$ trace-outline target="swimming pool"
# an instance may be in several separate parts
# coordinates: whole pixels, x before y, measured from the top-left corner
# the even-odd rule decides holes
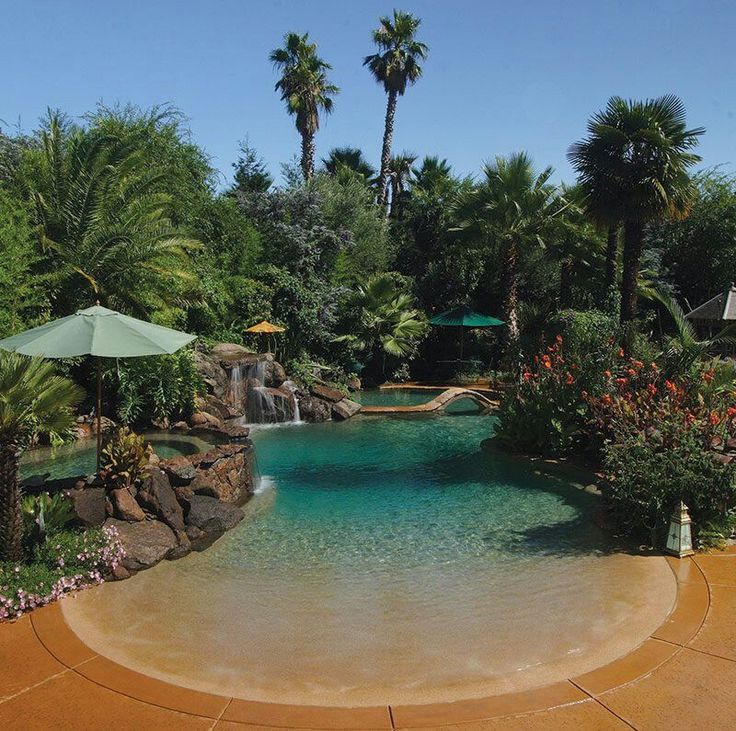
[[[445,414],[422,417],[358,417],[347,422],[255,429],[252,435],[262,478],[259,493],[246,505],[247,519],[203,553],[162,564],[129,580],[102,586],[61,604],[70,627],[97,652],[154,677],[219,694],[274,702],[343,705],[443,701],[535,687],[583,672],[631,650],[661,623],[675,601],[675,582],[665,560],[617,550],[591,519],[599,498],[565,481],[537,474],[529,464],[487,453],[478,445],[492,431],[493,417]]]

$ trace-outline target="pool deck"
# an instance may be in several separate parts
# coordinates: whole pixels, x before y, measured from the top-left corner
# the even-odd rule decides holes
[[[463,387],[449,387],[438,395],[425,403],[413,405],[366,405],[361,407],[361,413],[378,414],[403,413],[428,413],[443,410],[452,403],[461,400],[471,400],[478,404],[481,409],[486,411],[498,408],[499,402],[476,390]]]
[[[352,709],[281,705],[246,701],[182,688],[133,672],[92,651],[66,626],[59,605],[48,606],[16,621],[0,624],[0,726],[5,731],[27,731],[35,729],[230,729],[359,729],[460,728],[466,731],[509,729],[640,729],[729,727],[736,714],[736,551],[736,549],[679,560],[667,558],[677,580],[677,604],[665,622],[633,652],[591,672],[548,686],[518,693],[440,704],[410,706],[390,705]],[[126,632],[125,617],[120,617],[120,632]]]

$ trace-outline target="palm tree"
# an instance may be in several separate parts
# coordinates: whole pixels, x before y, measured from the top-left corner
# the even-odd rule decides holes
[[[322,160],[325,171],[331,175],[336,176],[342,168],[346,168],[360,175],[367,181],[371,180],[375,175],[376,171],[365,158],[361,149],[350,147],[340,147],[331,149],[328,157]]]
[[[621,287],[621,323],[626,324],[634,319],[637,309],[637,282],[644,228],[647,224],[667,217],[684,218],[689,214],[696,192],[687,170],[701,159],[692,152],[704,130],[686,128],[684,104],[675,96],[668,95],[644,101],[627,101],[619,97],[612,97],[604,110],[594,115],[588,123],[588,137],[570,148],[567,156],[579,175],[579,181],[587,196],[587,208],[591,216],[603,226],[623,225],[623,267]]]
[[[459,205],[460,228],[473,238],[486,241],[499,251],[502,260],[504,316],[507,352],[513,351],[519,339],[518,305],[519,256],[525,249],[535,246],[545,247],[549,237],[559,225],[556,219],[565,209],[556,187],[549,183],[553,170],[550,166],[537,174],[528,155],[522,152],[513,154],[507,158],[497,156],[494,163],[486,164],[483,169],[484,180]]]
[[[65,314],[98,299],[113,307],[144,316],[153,307],[163,307],[173,299],[178,287],[194,281],[187,252],[198,247],[198,242],[184,234],[169,218],[174,199],[167,191],[167,174],[150,163],[135,138],[125,142],[114,135],[68,128],[59,114],[51,112],[33,162],[37,169],[30,182],[42,247],[50,262],[53,298],[56,314]]]
[[[382,84],[388,96],[381,159],[381,165],[378,188],[378,201],[382,206],[387,204],[388,182],[395,112],[398,96],[404,94],[408,84],[414,84],[422,74],[420,62],[427,58],[428,46],[416,40],[415,36],[421,21],[417,17],[405,12],[393,10],[393,18],[386,16],[380,18],[378,28],[373,33],[373,39],[380,52],[366,56],[363,64],[369,68],[377,82]]]
[[[357,316],[352,333],[338,337],[335,341],[351,344],[357,350],[375,356],[381,354],[381,375],[386,376],[386,356],[401,357],[410,354],[418,339],[426,332],[427,324],[421,312],[413,307],[414,298],[398,286],[394,278],[388,274],[379,274],[372,277],[364,284],[359,286],[351,302],[353,309]]]
[[[18,478],[19,456],[32,437],[40,433],[62,432],[73,424],[72,407],[82,399],[82,391],[69,380],[56,375],[53,363],[37,358],[28,358],[15,354],[0,351],[0,560],[17,561],[22,558],[22,521]]]
[[[327,71],[332,67],[318,56],[316,44],[310,43],[308,33],[301,35],[294,33],[287,33],[284,38],[284,47],[273,50],[269,59],[281,72],[281,76],[274,88],[281,93],[281,99],[285,102],[288,113],[295,116],[296,127],[302,138],[301,168],[306,181],[310,180],[314,174],[315,143],[314,137],[319,127],[321,111],[327,114],[333,110],[333,96],[339,92],[339,88],[328,82]]]
[[[616,284],[616,280],[619,245],[619,232],[618,228],[615,224],[611,224],[607,228],[606,257],[605,276],[605,285],[608,290]]]
[[[406,195],[408,185],[412,172],[412,166],[416,160],[416,156],[406,152],[391,158],[389,166],[389,172],[391,188],[390,218],[399,218],[403,201]]]

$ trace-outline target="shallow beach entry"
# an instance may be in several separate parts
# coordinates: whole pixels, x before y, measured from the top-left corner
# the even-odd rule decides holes
[[[537,687],[588,671],[633,649],[661,624],[675,602],[675,580],[665,560],[615,550],[591,519],[599,498],[563,480],[536,474],[528,464],[482,451],[479,443],[492,432],[493,418],[456,413],[404,418],[358,417],[348,422],[266,428],[253,433],[262,480],[259,492],[246,506],[247,519],[205,552],[162,564],[127,581],[107,584],[61,603],[68,625],[97,652],[131,668],[180,685],[251,700],[322,705],[362,705],[448,701]]]

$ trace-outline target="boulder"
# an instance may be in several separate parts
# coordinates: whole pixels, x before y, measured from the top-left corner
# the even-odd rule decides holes
[[[339,402],[345,398],[343,392],[338,389],[322,384],[316,383],[311,386],[310,390],[311,394],[327,401],[335,403]]]
[[[132,523],[111,518],[106,521],[104,525],[116,528],[121,542],[125,550],[126,554],[122,561],[122,565],[128,570],[136,571],[148,568],[160,562],[178,545],[176,535],[168,526],[158,520],[146,520]]]
[[[347,381],[347,386],[350,391],[360,391],[362,387],[361,379],[357,376],[351,376]]]
[[[81,482],[82,487],[73,489],[68,491],[67,495],[71,503],[76,519],[86,527],[100,527],[105,521],[107,517],[105,501],[105,491],[104,487],[98,486],[88,486]]]
[[[155,467],[148,467],[146,471],[137,495],[137,500],[140,505],[165,523],[175,531],[184,531],[184,520],[183,511],[172,488],[167,476],[162,470]]]
[[[223,421],[240,415],[238,411],[230,407],[222,400],[211,394],[207,394],[205,397],[198,400],[198,408],[202,411],[212,415]]]
[[[160,469],[163,470],[169,479],[171,485],[175,487],[190,484],[196,475],[196,470],[190,461],[184,456],[176,456],[166,460],[162,460],[159,464]]]
[[[167,560],[176,560],[189,554],[192,549],[191,541],[184,529],[180,530],[176,530],[175,534],[177,541],[177,545],[166,556]]]
[[[284,368],[280,363],[271,358],[266,360],[266,363],[264,375],[265,385],[270,387],[277,388],[281,386],[286,381],[288,377]]]
[[[244,512],[236,506],[224,503],[212,497],[195,494],[191,499],[190,508],[187,518],[187,525],[195,527],[206,534],[213,533],[222,533],[238,524],[244,518]]]
[[[229,362],[245,360],[253,357],[253,351],[239,344],[231,343],[219,343],[212,348],[210,352],[211,358],[221,361]]]
[[[313,396],[306,396],[299,399],[299,406],[301,419],[306,422],[315,423],[327,421],[331,418],[331,403],[324,400]]]
[[[110,491],[110,497],[112,504],[115,517],[124,521],[136,522],[145,520],[145,514],[127,487],[115,489]]]
[[[332,414],[334,419],[341,420],[345,420],[350,418],[359,412],[361,408],[360,404],[344,397],[342,400],[332,405]]]
[[[247,446],[235,444],[218,445],[218,447],[204,454],[194,456],[190,458],[196,469],[196,476],[189,486],[195,494],[209,496],[228,503],[241,503],[252,493],[253,483],[250,454]]]
[[[214,394],[218,399],[223,399],[228,392],[229,384],[229,379],[227,374],[220,364],[219,359],[208,355],[199,350],[195,350],[193,356],[195,365],[203,380],[207,386],[209,392]]]
[[[206,416],[201,412],[193,412],[189,418],[189,424],[192,428],[206,426],[208,422]]]

